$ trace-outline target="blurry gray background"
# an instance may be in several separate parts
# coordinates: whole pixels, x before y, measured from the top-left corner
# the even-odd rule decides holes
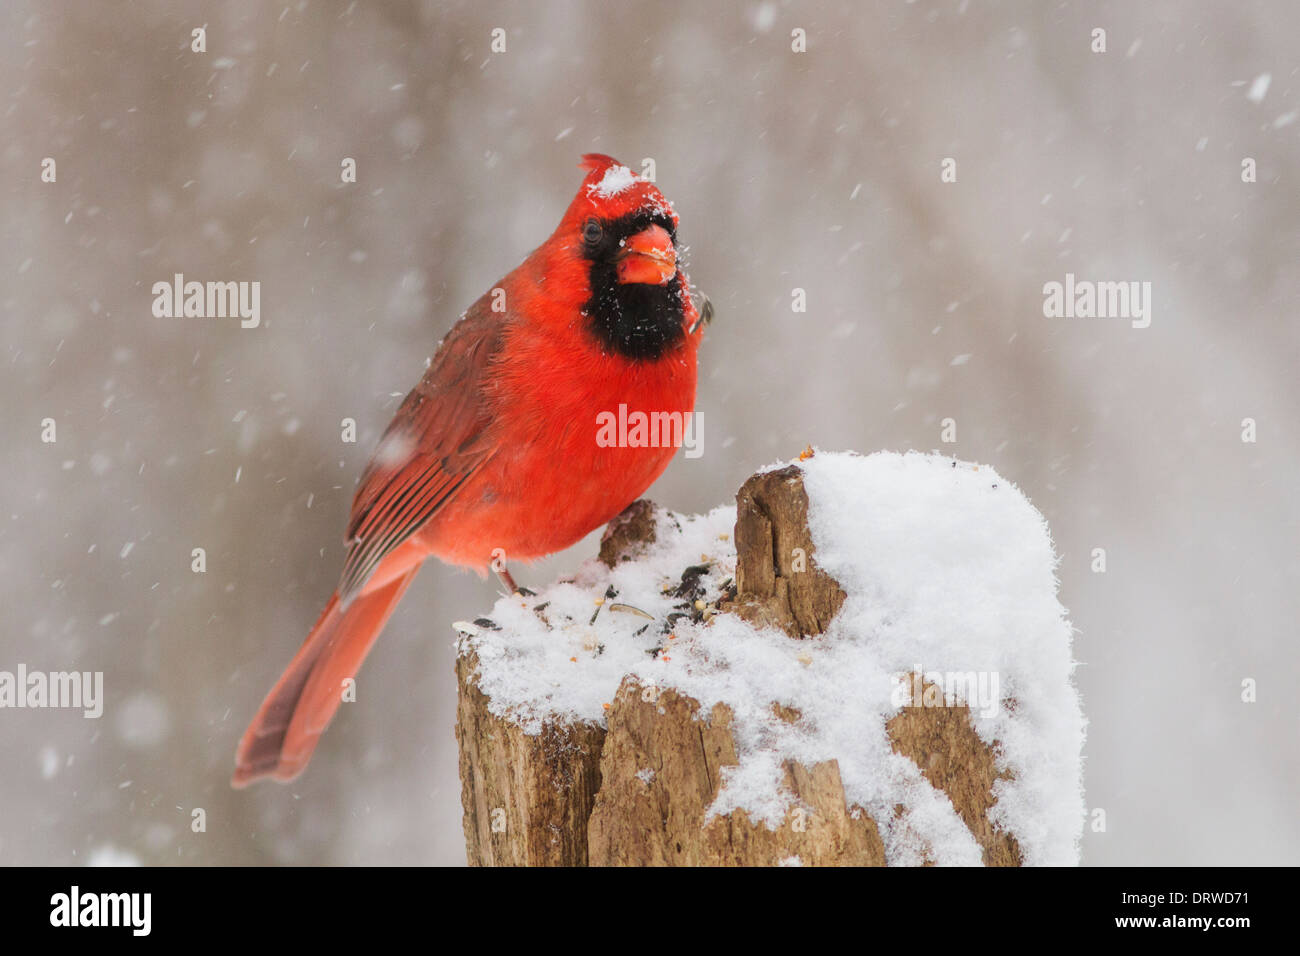
[[[104,670],[108,708],[100,721],[61,711],[0,710],[0,863],[462,863],[450,621],[480,615],[494,600],[495,584],[431,563],[416,581],[303,779],[238,793],[227,786],[236,740],[335,585],[352,486],[397,403],[458,313],[549,234],[580,182],[579,153],[656,159],[659,184],[678,209],[692,276],[719,313],[701,352],[705,456],[677,459],[650,495],[678,511],[728,502],[753,469],[813,443],[828,449],[937,449],[991,465],[1023,488],[1052,524],[1090,728],[1085,767],[1088,806],[1106,809],[1107,832],[1084,834],[1085,864],[1300,863],[1296,621],[1300,616],[1297,485],[1300,12],[1292,2],[1256,3],[697,3],[142,2],[129,5],[7,0],[0,43],[3,508],[0,512],[0,668]],[[178,272],[191,279],[261,281],[262,328],[243,331],[235,319],[154,319],[150,286]],[[1153,282],[1153,322],[1043,318],[1042,285],[1065,276]],[[594,553],[593,539],[518,576],[542,582]],[[357,158],[359,183],[340,185],[340,160]],[[190,29],[207,24],[207,53],[190,52]],[[940,444],[940,420],[957,419],[957,444]],[[207,574],[190,573],[191,548],[207,549]],[[340,442],[341,418],[360,423],[356,445]],[[958,183],[940,183],[942,158],[958,160]],[[42,418],[57,419],[58,443],[40,442]],[[44,156],[57,159],[57,184],[39,181]],[[1259,702],[1240,702],[1242,679],[1258,680]],[[1090,52],[1092,28],[1107,29],[1107,54]],[[792,288],[807,290],[808,313],[791,314]],[[1089,571],[1094,547],[1107,549],[1108,573]],[[207,810],[207,833],[190,832],[192,808]],[[492,28],[507,31],[506,53],[489,52]],[[1258,443],[1241,442],[1244,417],[1258,421]],[[793,28],[807,30],[807,53],[790,51]],[[1246,156],[1258,162],[1258,183],[1240,181]]]

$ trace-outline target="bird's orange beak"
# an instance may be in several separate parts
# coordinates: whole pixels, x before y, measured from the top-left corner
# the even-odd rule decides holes
[[[677,271],[677,254],[670,233],[659,225],[652,225],[627,238],[617,259],[617,278],[620,283],[641,283],[661,285],[670,281]]]

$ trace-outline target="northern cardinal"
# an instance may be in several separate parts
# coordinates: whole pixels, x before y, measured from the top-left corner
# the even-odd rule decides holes
[[[607,155],[584,155],[585,179],[554,233],[465,313],[442,342],[422,379],[405,398],[362,476],[352,504],[341,581],[311,632],[265,700],[239,744],[232,784],[238,788],[265,776],[288,782],[302,772],[341,701],[345,679],[352,678],[425,558],[480,570],[495,567],[511,593],[517,589],[502,561],[531,560],[568,547],[618,514],[665,471],[675,447],[614,446],[598,441],[597,417],[604,412],[693,413],[702,323],[678,260],[677,215],[656,187]]]

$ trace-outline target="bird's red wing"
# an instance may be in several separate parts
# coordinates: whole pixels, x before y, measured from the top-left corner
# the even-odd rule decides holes
[[[408,394],[384,434],[361,479],[354,499],[346,540],[348,551],[338,592],[345,607],[360,590],[382,560],[418,530],[436,513],[495,451],[485,389],[489,364],[501,346],[506,318],[477,304],[450,331],[418,385]]]

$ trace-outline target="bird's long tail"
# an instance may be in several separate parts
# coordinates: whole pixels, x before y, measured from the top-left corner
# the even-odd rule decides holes
[[[357,596],[346,608],[340,608],[337,591],[330,599],[318,621],[275,686],[271,689],[239,744],[232,784],[239,789],[264,776],[287,783],[304,770],[319,740],[342,701],[344,679],[355,678],[363,660],[419,568],[418,564],[379,587]]]

